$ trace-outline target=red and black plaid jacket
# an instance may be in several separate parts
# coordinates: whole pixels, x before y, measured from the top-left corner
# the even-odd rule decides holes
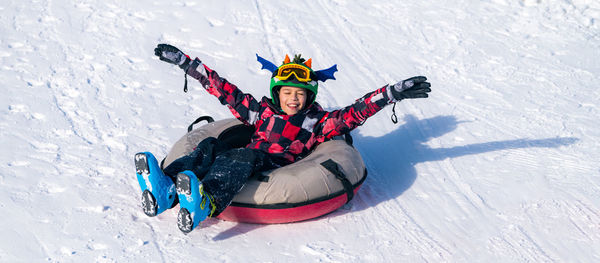
[[[317,145],[333,137],[347,133],[364,123],[366,119],[372,116],[386,105],[396,101],[393,97],[387,85],[367,94],[351,105],[338,110],[328,112],[322,109],[318,103],[314,103],[294,115],[287,115],[272,104],[270,99],[264,96],[259,103],[252,95],[243,93],[237,87],[218,75],[217,72],[204,65],[196,58],[188,69],[187,74],[198,80],[209,93],[217,97],[222,104],[227,106],[236,118],[240,120],[245,124],[254,127],[255,131],[247,148],[259,149],[272,155],[275,160],[279,160],[284,164],[289,164],[307,155]],[[198,66],[203,66],[203,70],[198,70]]]

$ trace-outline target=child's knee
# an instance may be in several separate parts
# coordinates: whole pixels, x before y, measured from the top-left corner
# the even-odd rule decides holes
[[[252,149],[244,148],[236,148],[225,152],[217,157],[218,159],[222,159],[224,161],[232,161],[246,163],[252,163],[256,160],[256,155]]]

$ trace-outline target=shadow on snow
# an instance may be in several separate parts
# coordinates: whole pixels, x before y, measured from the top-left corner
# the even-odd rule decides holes
[[[555,148],[575,143],[579,139],[571,137],[562,137],[542,139],[520,139],[479,143],[448,148],[432,148],[426,144],[430,140],[454,131],[460,123],[454,116],[441,116],[420,120],[411,115],[407,115],[404,119],[405,123],[393,132],[380,137],[373,137],[354,135],[355,145],[363,157],[370,175],[358,195],[365,194],[369,202],[358,203],[352,210],[361,210],[399,196],[412,186],[418,176],[414,165],[419,163],[442,160],[446,159],[495,151],[536,147],[541,148]]]

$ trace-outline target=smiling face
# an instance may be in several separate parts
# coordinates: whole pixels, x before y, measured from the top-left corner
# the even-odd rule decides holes
[[[285,113],[289,115],[293,115],[297,113],[305,107],[307,96],[307,91],[303,88],[294,87],[288,86],[282,86],[279,92],[279,99],[281,108]]]

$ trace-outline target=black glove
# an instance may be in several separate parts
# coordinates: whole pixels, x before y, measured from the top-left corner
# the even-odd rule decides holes
[[[400,101],[401,100],[409,98],[409,99],[416,98],[427,98],[428,96],[427,92],[431,92],[431,86],[429,82],[426,82],[427,78],[423,76],[416,76],[418,77],[413,77],[389,86],[392,88],[392,94],[396,100]]]
[[[158,44],[154,51],[156,56],[158,56],[160,60],[173,64],[177,65],[185,71],[186,71],[190,64],[191,60],[190,58],[177,48],[171,45],[165,44]]]

